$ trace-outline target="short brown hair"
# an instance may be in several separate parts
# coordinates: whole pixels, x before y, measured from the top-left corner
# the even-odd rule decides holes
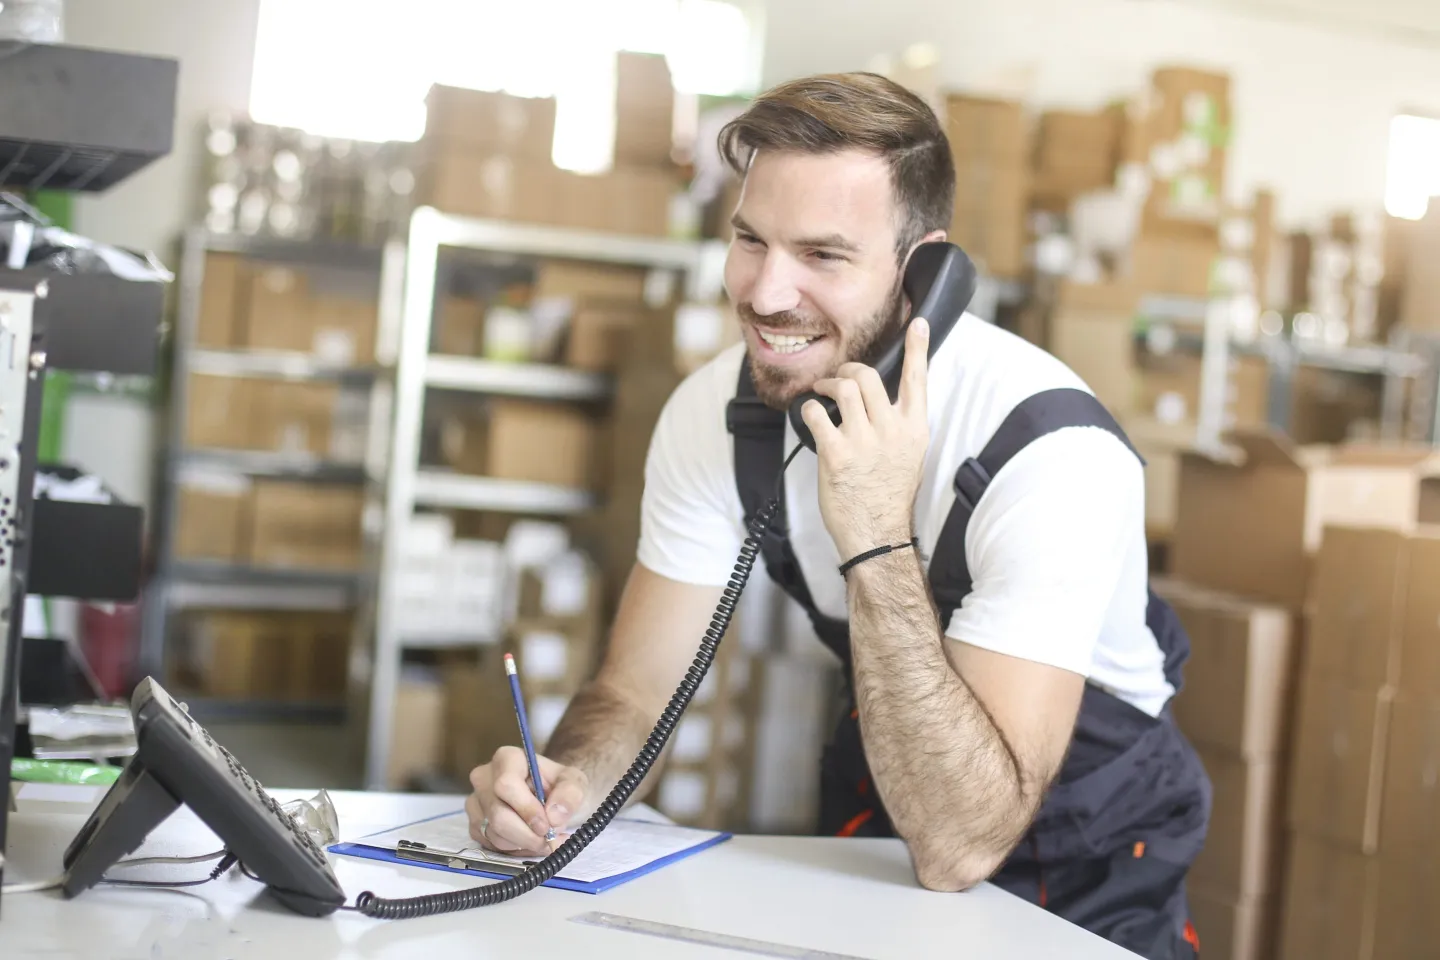
[[[768,149],[823,154],[850,148],[878,153],[889,165],[893,193],[901,216],[897,229],[898,255],[903,258],[913,244],[931,230],[948,229],[952,218],[955,188],[955,170],[948,140],[933,110],[921,98],[895,82],[872,72],[815,75],[783,83],[758,96],[744,113],[724,126],[718,136],[719,149],[724,162],[743,178],[755,149]]]

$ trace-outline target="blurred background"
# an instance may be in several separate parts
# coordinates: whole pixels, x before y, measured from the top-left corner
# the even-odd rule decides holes
[[[808,73],[865,69],[885,73],[926,97],[945,123],[959,174],[952,232],[985,275],[972,310],[1070,363],[1120,419],[1147,459],[1146,518],[1154,571],[1191,631],[1196,650],[1176,713],[1216,781],[1215,824],[1194,881],[1197,920],[1210,958],[1422,956],[1436,876],[1440,696],[1440,540],[1434,539],[1440,294],[1440,7],[1397,0],[951,0],[410,0],[20,0],[0,7],[0,72],[13,39],[98,48],[177,62],[172,143],[112,187],[71,190],[0,151],[0,180],[20,221],[132,253],[167,275],[153,374],[49,371],[39,457],[65,467],[52,487],[93,485],[134,513],[128,538],[98,550],[128,564],[114,585],[31,596],[24,632],[77,650],[93,699],[123,699],[141,676],[156,675],[266,784],[462,790],[469,770],[515,736],[499,655],[516,652],[541,743],[596,662],[635,545],[645,446],[660,407],[679,380],[739,337],[719,280],[737,186],[718,162],[714,133],[768,85]],[[682,822],[782,833],[812,829],[819,750],[831,724],[839,671],[793,607],[757,575],[716,667],[680,729],[652,803]]]

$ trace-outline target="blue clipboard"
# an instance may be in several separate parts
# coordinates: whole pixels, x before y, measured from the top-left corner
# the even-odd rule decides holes
[[[592,881],[577,881],[556,876],[541,886],[583,893],[598,894],[679,861],[725,841],[734,835],[730,832],[722,831],[691,846],[626,872]],[[388,862],[406,866],[414,866],[491,879],[504,880],[516,875],[504,871],[457,867],[452,865],[400,856],[395,849],[365,845],[362,840],[334,844],[327,847],[328,851],[336,854]],[[381,833],[392,833],[417,824],[462,814],[462,809],[386,830]]]

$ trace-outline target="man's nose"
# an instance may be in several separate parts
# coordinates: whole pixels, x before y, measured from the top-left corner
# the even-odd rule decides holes
[[[772,249],[767,254],[762,264],[750,297],[751,306],[759,315],[766,316],[797,309],[801,299],[798,284],[794,275],[794,265],[786,255]]]

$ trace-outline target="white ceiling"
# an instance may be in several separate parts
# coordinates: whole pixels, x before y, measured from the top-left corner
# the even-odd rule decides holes
[[[1435,0],[1184,0],[1192,4],[1218,7],[1343,31],[1357,31],[1386,37],[1393,40],[1421,45],[1440,47],[1440,3]]]

